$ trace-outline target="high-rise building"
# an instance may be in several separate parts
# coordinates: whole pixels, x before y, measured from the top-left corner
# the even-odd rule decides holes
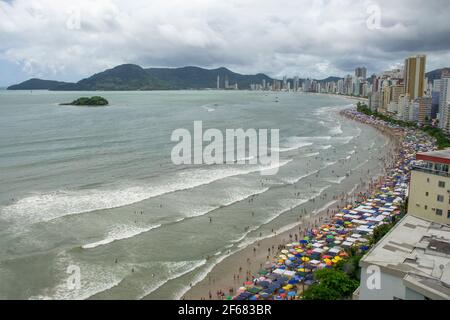
[[[294,80],[293,88],[295,92],[299,91],[299,86],[300,82],[299,81],[299,77],[297,76],[295,76],[293,82]]]
[[[225,89],[229,89],[229,84],[228,75],[225,75]]]
[[[391,100],[391,87],[389,86],[384,86],[382,90],[382,96],[381,107],[382,109],[386,109],[389,104],[390,104]]]
[[[426,97],[418,98],[419,110],[418,119],[418,123],[421,125],[425,125],[431,122],[431,120],[432,98],[428,96],[429,97]]]
[[[403,94],[399,96],[398,111],[398,118],[401,120],[406,121],[410,120],[409,119],[410,99],[409,94]]]
[[[355,69],[355,77],[357,78],[366,80],[367,78],[367,71],[366,67],[359,67]]]
[[[426,89],[425,81],[426,61],[426,55],[418,55],[410,57],[405,60],[404,74],[405,88],[405,93],[409,94],[411,99],[413,100],[423,96]]]
[[[219,91],[220,87],[220,75],[217,75],[217,88]]]
[[[447,106],[450,99],[450,72],[444,72],[441,77],[440,83],[439,94],[439,127],[449,132],[448,129],[450,126],[450,113]]]
[[[401,94],[404,94],[404,86],[400,85],[392,85],[391,88],[391,101],[398,103],[399,102],[399,98]]]

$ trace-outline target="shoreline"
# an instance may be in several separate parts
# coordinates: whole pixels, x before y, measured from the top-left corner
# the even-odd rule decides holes
[[[374,126],[386,139],[391,146],[384,156],[385,160],[385,166],[377,171],[376,176],[370,175],[370,183],[357,184],[350,190],[346,190],[340,194],[328,194],[332,199],[326,199],[326,205],[307,214],[301,216],[295,224],[285,226],[286,230],[279,234],[273,234],[230,255],[214,266],[205,278],[191,287],[184,295],[182,299],[193,300],[220,300],[226,295],[235,293],[245,282],[252,281],[252,276],[277,257],[280,250],[287,244],[298,238],[302,238],[309,229],[318,227],[323,223],[327,223],[341,209],[347,205],[353,203],[359,196],[367,194],[382,183],[388,170],[395,162],[399,154],[401,143],[401,137],[396,131],[389,128]],[[358,121],[349,117],[341,111],[339,115],[351,120]],[[346,97],[351,100],[360,100],[350,97]],[[385,159],[391,155],[393,158]],[[320,198],[324,200],[321,194]]]

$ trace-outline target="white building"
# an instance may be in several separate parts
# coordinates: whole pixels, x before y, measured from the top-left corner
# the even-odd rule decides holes
[[[440,83],[439,96],[439,126],[441,129],[445,129],[450,125],[449,116],[450,115],[449,111],[447,107],[448,103],[450,100],[450,75],[444,75],[442,79],[440,80],[439,85]]]
[[[419,118],[419,114],[420,106],[419,102],[416,100],[414,101],[412,101],[409,106],[409,114],[408,121],[411,122],[417,122]]]
[[[450,300],[450,226],[432,222],[408,215],[403,219],[374,247],[360,260],[361,272],[361,281],[359,289],[355,293],[354,298],[361,300]]]
[[[408,94],[403,94],[399,96],[398,111],[398,119],[401,120],[405,121],[409,121],[409,120],[410,98]]]

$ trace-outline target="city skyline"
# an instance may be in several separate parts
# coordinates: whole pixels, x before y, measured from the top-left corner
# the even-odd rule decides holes
[[[447,1],[432,1],[425,4],[418,1],[397,1],[393,3],[385,1],[300,1],[279,6],[276,2],[195,1],[188,3],[176,1],[146,3],[138,1],[131,4],[119,0],[97,3],[85,0],[60,2],[51,0],[27,1],[18,0],[0,2],[0,80],[0,86],[6,86],[34,77],[67,81],[74,81],[99,71],[124,63],[133,63],[148,67],[176,67],[192,65],[208,68],[226,67],[244,74],[264,73],[273,78],[300,76],[304,78],[324,79],[328,76],[344,76],[354,70],[355,65],[366,65],[370,75],[403,64],[402,57],[423,53],[427,54],[429,70],[447,67],[450,54],[449,27],[445,17],[450,5]],[[433,16],[433,20],[421,19],[421,16]]]

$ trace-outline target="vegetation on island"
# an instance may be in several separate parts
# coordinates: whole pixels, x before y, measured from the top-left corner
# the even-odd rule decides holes
[[[95,96],[90,98],[86,97],[82,97],[75,100],[70,103],[62,104],[60,105],[64,105],[83,106],[105,106],[109,105],[109,101],[104,98],[99,96]]]
[[[439,150],[445,149],[450,147],[450,141],[446,134],[439,128],[428,125],[420,127],[416,124],[417,123],[398,120],[386,115],[376,112],[372,111],[367,105],[358,102],[357,107],[357,111],[367,115],[372,116],[378,119],[383,120],[391,124],[403,127],[414,128],[418,129],[424,132],[436,140],[436,143]]]

